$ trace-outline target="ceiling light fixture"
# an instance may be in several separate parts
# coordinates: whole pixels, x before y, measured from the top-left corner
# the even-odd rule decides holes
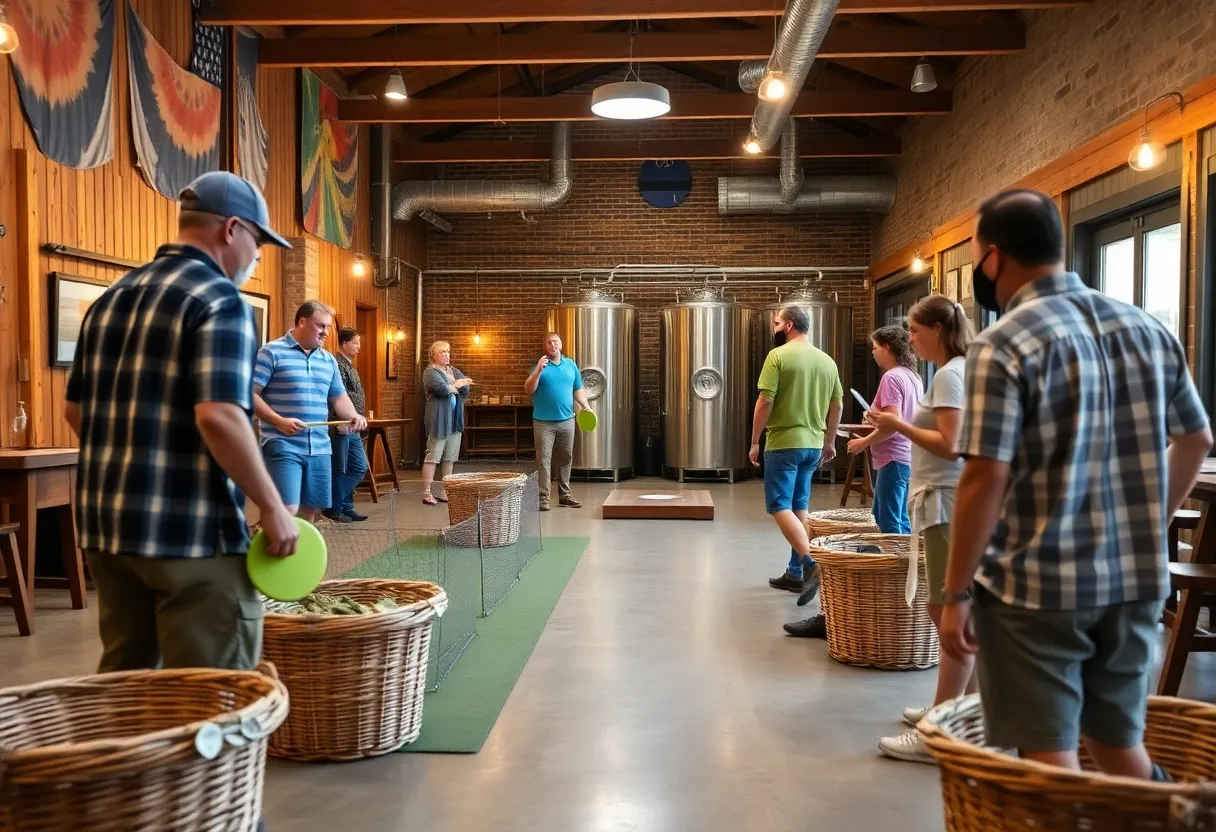
[[[1149,125],[1149,112],[1151,107],[1164,100],[1171,99],[1175,100],[1180,111],[1184,108],[1184,100],[1182,94],[1178,92],[1170,92],[1158,97],[1147,104],[1144,110],[1144,125],[1139,141],[1132,149],[1128,158],[1128,164],[1135,171],[1145,171],[1153,169],[1162,164],[1166,156],[1166,147],[1159,142],[1154,140]]]
[[[911,270],[913,274],[920,274],[924,272],[926,264],[922,256],[919,245],[915,252],[911,265]]]
[[[366,273],[366,264],[362,254],[357,254],[351,269],[353,277],[359,278],[364,277]]]
[[[911,91],[918,93],[924,93],[932,91],[937,88],[938,84],[933,66],[922,56],[915,67],[911,84]]]
[[[640,120],[657,118],[671,111],[669,90],[660,85],[642,81],[633,62],[634,39],[636,28],[636,22],[630,28],[630,55],[627,73],[623,81],[601,85],[592,92],[591,112],[599,117],[616,120]]]
[[[783,74],[775,70],[771,70],[766,73],[759,86],[758,91],[759,97],[763,100],[772,102],[784,99],[788,93],[788,85]]]
[[[761,145],[754,136],[749,136],[742,147],[748,154],[755,155],[762,153],[763,149]]]
[[[402,101],[408,99],[408,92],[400,69],[394,69],[387,80],[384,92],[384,97],[396,101]]]

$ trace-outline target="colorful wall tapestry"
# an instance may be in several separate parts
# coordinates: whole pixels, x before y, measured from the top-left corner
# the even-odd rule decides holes
[[[264,192],[268,178],[269,156],[269,136],[263,125],[256,97],[256,81],[258,57],[258,38],[237,30],[237,101],[239,124],[237,151],[241,174]]]
[[[338,96],[314,73],[306,69],[301,71],[301,188],[303,207],[303,225],[308,232],[341,247],[350,248],[355,225],[358,148],[358,124],[342,124],[337,117]]]
[[[131,119],[139,165],[145,179],[156,191],[175,200],[182,189],[200,174],[219,167],[220,126],[222,97],[221,90],[177,65],[170,55],[157,43],[132,9],[128,8],[127,23],[131,108]]]
[[[116,21],[115,0],[7,0],[7,19],[17,32],[20,48],[10,55],[23,110],[42,154],[75,170],[93,168],[111,161],[113,154],[112,94]]]

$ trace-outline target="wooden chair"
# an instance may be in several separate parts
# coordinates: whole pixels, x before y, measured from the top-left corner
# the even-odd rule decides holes
[[[850,494],[856,492],[860,497],[860,505],[863,507],[867,506],[868,500],[873,498],[873,492],[870,465],[869,449],[860,454],[850,454],[843,490],[840,502],[840,507],[846,507]],[[861,476],[858,476],[856,470],[859,464],[862,470]]]
[[[1171,563],[1189,562],[1193,547],[1185,543],[1180,542],[1180,531],[1185,530],[1193,531],[1199,528],[1201,516],[1201,511],[1186,509],[1180,509],[1172,519],[1168,531],[1168,558]],[[1166,601],[1162,620],[1168,627],[1177,609],[1177,594],[1172,589]],[[1209,598],[1209,613],[1212,609],[1212,602]]]
[[[1199,613],[1205,602],[1205,594],[1216,592],[1216,564],[1169,563],[1172,588],[1181,592],[1177,614],[1168,615],[1167,625],[1170,629],[1170,636],[1158,686],[1158,695],[1177,696],[1189,654],[1193,652],[1216,652],[1216,634],[1198,628]]]
[[[19,634],[27,637],[33,633],[33,617],[31,600],[17,543],[16,533],[20,527],[17,523],[0,524],[0,561],[3,565],[5,583],[9,590],[9,596],[0,595],[0,605],[10,605],[14,608]]]

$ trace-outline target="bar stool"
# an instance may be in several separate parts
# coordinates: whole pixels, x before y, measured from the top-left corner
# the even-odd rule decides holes
[[[846,507],[850,494],[855,492],[859,494],[860,500],[859,504],[863,507],[867,506],[867,501],[873,498],[869,449],[867,449],[861,454],[849,454],[849,461],[840,502],[841,508]],[[856,471],[859,456],[862,473],[859,478]]]
[[[0,557],[4,570],[4,580],[9,590],[9,595],[0,595],[0,605],[10,605],[14,608],[19,634],[27,637],[33,633],[33,618],[32,607],[17,544],[16,533],[20,527],[17,523],[0,524]]]
[[[1199,614],[1208,593],[1216,592],[1216,564],[1170,563],[1169,568],[1172,590],[1181,590],[1181,601],[1177,614],[1167,616],[1167,626],[1171,629],[1158,687],[1158,695],[1169,696],[1177,695],[1190,652],[1216,652],[1216,635],[1198,628]]]
[[[1201,516],[1201,511],[1186,509],[1180,509],[1173,517],[1168,529],[1168,558],[1170,563],[1188,562],[1192,546],[1179,541],[1181,530],[1189,530],[1193,531],[1198,528]],[[1177,594],[1172,588],[1166,600],[1162,619],[1164,623],[1169,624],[1177,609]]]

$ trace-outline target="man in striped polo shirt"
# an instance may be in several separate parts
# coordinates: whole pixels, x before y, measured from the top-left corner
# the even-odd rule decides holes
[[[339,419],[347,420],[352,431],[366,430],[366,419],[357,412],[344,386],[336,359],[322,347],[334,320],[332,310],[318,301],[307,301],[296,311],[294,327],[282,337],[263,346],[258,353],[253,378],[254,407],[259,421],[263,459],[285,504],[301,518],[313,522],[318,512],[331,506],[331,443],[327,420],[331,408]]]

